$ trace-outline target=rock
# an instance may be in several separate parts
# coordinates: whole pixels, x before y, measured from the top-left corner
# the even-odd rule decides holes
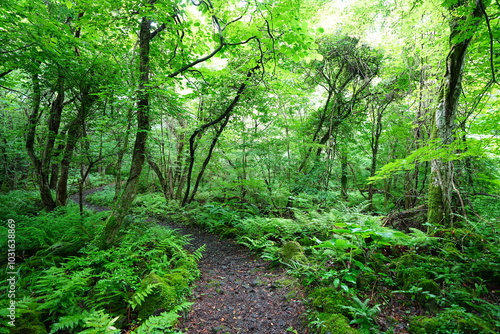
[[[280,254],[282,258],[285,263],[289,263],[294,261],[303,263],[307,262],[307,258],[304,254],[304,251],[302,247],[298,242],[294,241],[287,241],[282,247],[280,251]]]

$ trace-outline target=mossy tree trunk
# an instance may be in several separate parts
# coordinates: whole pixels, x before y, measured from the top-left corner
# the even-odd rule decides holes
[[[445,147],[454,142],[455,121],[461,89],[461,84],[467,49],[477,28],[478,21],[484,10],[483,0],[461,0],[456,2],[448,8],[452,17],[450,24],[450,49],[446,61],[446,72],[440,89],[438,103],[432,122],[431,139],[439,142],[440,147]],[[431,161],[431,171],[428,198],[428,222],[433,225],[453,226],[452,192],[454,187],[454,163],[444,157]],[[456,16],[457,9],[468,14],[465,16]]]
[[[113,245],[134,199],[138,182],[142,171],[145,159],[147,138],[150,130],[149,100],[150,98],[149,88],[150,64],[150,40],[154,36],[151,32],[151,20],[144,16],[141,20],[139,36],[139,70],[140,74],[138,88],[137,113],[137,132],[133,150],[130,172],[122,193],[112,213],[106,222],[106,225],[99,241],[99,247],[104,249]]]

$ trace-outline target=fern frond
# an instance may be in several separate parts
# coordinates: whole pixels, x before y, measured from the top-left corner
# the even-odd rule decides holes
[[[63,316],[58,319],[58,322],[52,325],[49,334],[55,333],[61,330],[67,330],[72,331],[75,329],[84,325],[86,317],[90,314],[88,311],[84,310],[80,314],[76,314],[67,316]]]
[[[206,248],[206,244],[203,245],[193,252],[193,255],[196,261],[198,261],[202,259],[203,257],[203,253],[205,252]]]
[[[129,301],[128,301],[133,309],[134,309],[138,306],[142,305],[142,304],[147,297],[149,295],[152,293],[154,288],[159,285],[159,283],[155,283],[153,284],[148,284],[147,286],[136,291]]]
[[[143,324],[133,331],[132,330],[131,334],[183,334],[177,331],[172,331],[172,327],[176,324],[178,318],[180,317],[179,312],[187,309],[193,305],[194,303],[186,302],[180,305],[179,305],[169,312],[164,312],[157,316],[152,316],[147,319]]]

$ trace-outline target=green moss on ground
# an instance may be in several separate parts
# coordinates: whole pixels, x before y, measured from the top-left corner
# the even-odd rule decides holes
[[[409,331],[413,334],[457,333],[462,334],[491,334],[498,333],[487,322],[475,315],[467,312],[463,309],[459,308],[450,308],[432,318],[419,316],[410,318]]]

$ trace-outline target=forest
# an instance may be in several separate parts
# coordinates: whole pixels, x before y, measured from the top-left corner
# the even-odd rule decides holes
[[[500,333],[500,1],[489,0],[0,0],[0,238],[2,246],[0,333],[38,334],[275,333],[319,334],[392,333],[439,334]],[[236,288],[237,294],[261,288],[274,295],[291,290],[282,300],[304,308],[292,326],[277,318],[280,312],[266,304],[271,330],[231,327],[229,314],[217,316],[220,323],[198,330],[185,322],[206,293],[192,293],[213,270],[231,271],[231,263],[206,272],[202,263],[223,248],[211,241],[195,245],[193,233],[181,234],[186,227],[255,256],[245,266],[263,262],[269,271]],[[221,276],[206,285],[221,296],[226,285]]]

